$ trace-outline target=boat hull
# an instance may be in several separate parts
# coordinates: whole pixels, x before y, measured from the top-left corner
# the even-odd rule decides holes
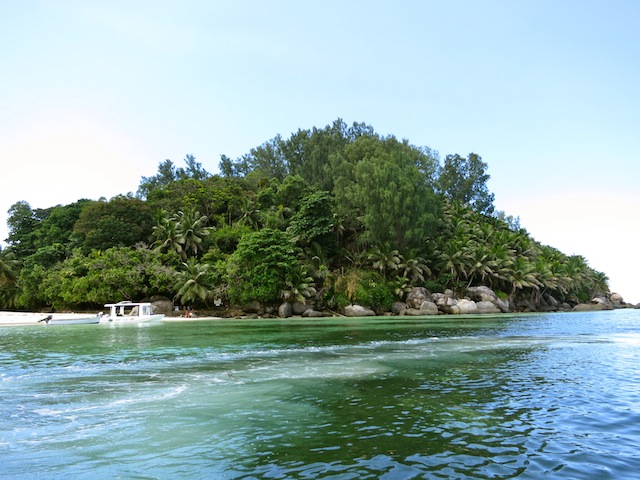
[[[104,323],[122,324],[139,323],[156,323],[161,321],[165,316],[164,314],[152,314],[154,315],[142,316],[117,316],[113,318],[109,315],[102,318],[101,322]]]
[[[95,317],[77,318],[52,318],[45,322],[49,325],[65,325],[88,324],[96,324],[100,322],[102,316],[93,316]]]

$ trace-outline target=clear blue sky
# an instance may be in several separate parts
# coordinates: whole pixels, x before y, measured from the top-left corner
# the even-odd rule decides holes
[[[6,212],[15,201],[26,200],[35,209],[135,191],[142,175],[151,176],[165,158],[180,164],[186,153],[194,154],[207,170],[215,173],[221,153],[234,158],[280,133],[285,137],[300,128],[322,127],[336,119],[369,123],[380,134],[392,134],[438,151],[440,155],[478,153],[488,164],[497,207],[521,218],[522,225],[539,241],[588,258],[590,265],[609,274],[611,287],[632,302],[640,302],[638,238],[640,201],[640,2],[634,0],[374,1],[70,1],[0,1],[0,238],[6,238]]]

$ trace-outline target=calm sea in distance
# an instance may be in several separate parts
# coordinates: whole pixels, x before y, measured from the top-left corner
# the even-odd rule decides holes
[[[198,321],[149,325],[99,325],[0,327],[0,478],[41,479],[200,479],[540,479],[640,479],[640,309],[602,312],[459,317],[453,316]]]

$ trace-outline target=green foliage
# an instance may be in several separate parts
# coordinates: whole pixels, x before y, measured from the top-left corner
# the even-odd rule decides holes
[[[18,262],[16,258],[15,254],[8,250],[3,250],[0,244],[0,286],[2,286],[16,283],[17,276],[18,270]]]
[[[144,201],[131,196],[119,195],[108,201],[102,201],[93,202],[85,206],[74,226],[74,235],[78,240],[80,246],[86,254],[92,250],[106,250],[112,247],[129,247],[141,242],[147,242],[152,232],[154,221],[152,210]]]
[[[203,241],[210,234],[213,229],[206,226],[209,218],[192,209],[189,210],[181,211],[171,217],[168,216],[166,212],[162,211],[159,216],[157,223],[152,230],[152,247],[158,251],[164,253],[173,253],[179,255],[184,262],[190,255],[197,256],[203,252]]]
[[[324,297],[332,308],[356,302],[381,311],[412,286],[423,285],[434,292],[450,288],[461,295],[471,285],[487,285],[518,304],[534,305],[551,296],[560,301],[580,302],[609,292],[607,276],[589,267],[583,256],[569,256],[535,241],[519,224],[519,220],[493,210],[493,196],[487,188],[487,166],[477,154],[447,156],[441,168],[437,153],[391,136],[382,137],[364,123],[345,124],[340,118],[326,127],[300,130],[285,139],[278,135],[235,161],[222,155],[219,176],[210,174],[189,154],[182,168],[167,160],[161,163],[155,176],[141,178],[137,197],[120,195],[108,201],[81,200],[69,205],[34,210],[26,201],[16,202],[9,211],[8,248],[0,252],[0,308],[22,308],[95,306],[108,301],[143,298],[155,293],[175,296],[185,302],[206,303],[215,297],[238,304],[256,300],[272,305],[284,298]]]
[[[435,159],[430,159],[419,150],[405,142],[399,142],[393,137],[382,139],[375,137],[360,137],[345,148],[342,155],[332,157],[335,173],[335,194],[339,215],[355,226],[361,225],[363,231],[360,242],[366,245],[380,245],[393,246],[401,250],[421,247],[424,241],[434,230],[437,218],[438,204],[430,178],[422,171],[429,162],[435,165]]]
[[[360,281],[357,298],[357,302],[363,305],[371,308],[378,313],[384,312],[389,310],[395,300],[395,290],[394,285],[388,284],[386,280],[374,272],[367,272]]]
[[[239,180],[212,176],[205,179],[182,178],[150,192],[147,198],[148,205],[155,211],[162,210],[173,213],[187,209],[197,210],[208,217],[223,214],[228,215],[232,206],[243,191]]]
[[[387,282],[382,275],[374,271],[368,271],[353,269],[345,273],[337,276],[330,287],[327,296],[331,299],[329,303],[334,303],[341,308],[349,304],[353,303],[368,307],[378,312],[381,312],[389,309],[395,300],[395,289],[396,285],[392,282]]]
[[[8,211],[8,218],[7,223],[9,234],[7,239],[10,249],[19,259],[24,258],[35,252],[36,248],[35,239],[35,232],[41,221],[37,214],[26,201],[20,201],[13,204]]]
[[[17,300],[17,304],[21,307],[29,309],[34,309],[46,306],[49,301],[42,287],[44,280],[52,269],[67,258],[64,245],[57,243],[52,245],[40,248],[32,255],[26,258],[23,262],[23,267],[20,271],[20,276],[18,282],[21,288]]]
[[[429,241],[426,258],[433,268],[435,276],[424,284],[432,291],[441,291],[447,287],[462,293],[468,285],[488,285],[496,291],[508,292],[509,300],[537,304],[545,293],[560,301],[576,302],[588,300],[595,294],[604,294],[609,292],[606,276],[588,267],[586,260],[580,256],[567,256],[555,249],[539,244],[523,229],[514,230],[512,224],[477,212],[468,206],[446,202],[436,235]]]
[[[288,235],[282,231],[270,229],[264,229],[244,236],[240,242],[237,249],[228,261],[229,295],[231,301],[241,304],[256,300],[266,304],[274,304],[278,302],[281,292],[287,289],[286,280],[288,275],[296,269],[298,265],[297,257],[300,252]]]
[[[212,231],[209,239],[212,246],[217,248],[223,255],[230,255],[235,251],[242,237],[253,231],[249,228],[241,225],[235,225],[233,226],[226,226],[220,227]]]
[[[303,198],[304,198],[308,195],[310,188],[309,184],[299,175],[289,175],[281,182],[277,189],[276,196],[276,202],[281,205],[288,207],[294,210],[298,209]]]
[[[212,298],[211,279],[209,273],[210,267],[208,264],[200,263],[194,258],[190,258],[187,262],[183,262],[181,271],[176,276],[176,281],[174,289],[177,290],[176,297],[183,305],[192,304],[197,304],[203,302],[208,306],[208,300]]]
[[[185,158],[186,168],[179,168],[174,165],[172,161],[168,159],[159,164],[157,174],[151,177],[142,177],[137,194],[138,198],[148,199],[151,194],[163,188],[168,187],[181,180],[189,179],[199,181],[205,180],[211,176],[207,171],[203,169],[201,163],[197,162],[193,155],[187,154]]]
[[[70,251],[73,244],[73,240],[72,236],[74,225],[80,217],[82,210],[93,202],[91,200],[81,199],[71,204],[63,206],[59,205],[52,208],[47,216],[42,221],[35,232],[35,244],[37,248],[47,248],[55,244],[63,246],[65,250]]]
[[[9,250],[3,249],[0,245],[0,310],[9,310],[18,307],[18,300],[20,293],[18,286],[19,264],[14,253]]]
[[[300,245],[306,246],[313,242],[320,244],[324,251],[334,251],[336,238],[333,234],[335,219],[334,214],[335,202],[332,196],[326,191],[319,191],[307,195],[302,200],[299,208],[292,218],[288,230]]]
[[[177,226],[176,230],[178,234],[177,241],[183,248],[184,256],[190,253],[194,256],[198,256],[203,250],[202,246],[204,238],[210,234],[212,228],[207,226],[208,218],[192,208],[187,210],[178,212],[176,218]]]
[[[49,269],[44,274],[42,280],[42,299],[56,308],[67,308],[72,306],[95,307],[109,302],[147,298],[156,294],[171,294],[175,275],[173,268],[167,266],[167,260],[162,254],[146,249],[139,249],[114,247],[103,252],[94,251],[84,256],[79,250],[71,257]]]
[[[314,297],[316,294],[315,284],[312,276],[309,275],[305,267],[299,264],[297,267],[287,272],[285,283],[285,288],[281,292],[281,297],[286,301],[295,301],[304,302],[308,299]]]
[[[480,156],[471,152],[466,159],[456,154],[447,156],[437,182],[439,192],[452,202],[457,202],[472,207],[475,211],[490,215],[494,210],[494,195],[488,190],[487,182],[491,177],[486,173],[487,165]]]

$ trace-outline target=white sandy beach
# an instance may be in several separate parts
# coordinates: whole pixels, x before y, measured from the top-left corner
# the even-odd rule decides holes
[[[51,314],[47,313],[22,312],[0,311],[0,326],[46,325],[46,322],[40,321],[49,315],[52,315],[54,319],[84,318],[93,315],[90,313],[55,313]],[[188,318],[180,317],[166,317],[161,321],[168,322],[214,320],[221,319],[221,317],[192,317]]]
[[[93,315],[86,313],[55,313],[51,314],[47,313],[22,312],[0,311],[0,326],[25,325],[46,325],[46,322],[39,321],[50,315],[52,315],[54,319],[59,318],[63,318],[67,319],[72,318],[83,318]]]

